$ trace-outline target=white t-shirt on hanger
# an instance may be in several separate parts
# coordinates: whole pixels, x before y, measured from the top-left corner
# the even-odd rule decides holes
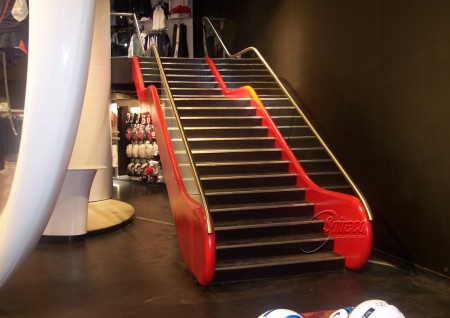
[[[166,19],[164,11],[164,9],[160,6],[159,5],[155,7],[153,14],[153,24],[152,29],[155,30],[159,30],[164,28],[166,24]]]

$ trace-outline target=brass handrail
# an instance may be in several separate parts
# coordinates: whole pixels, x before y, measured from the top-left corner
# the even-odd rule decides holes
[[[188,147],[187,138],[184,131],[182,127],[180,118],[175,106],[175,102],[169,88],[168,82],[165,75],[162,64],[156,45],[151,44],[151,49],[158,65],[159,70],[162,84],[163,83],[169,99],[171,108],[172,108],[184,145],[194,174],[194,178],[198,188],[200,197],[202,202],[201,203],[203,207],[206,224],[206,229],[209,234],[213,232],[213,229],[209,209],[206,203],[206,198],[200,180],[196,167],[194,163],[193,156],[189,146]]]
[[[369,204],[360,190],[339,162],[335,156],[325,143],[311,123],[284,86],[277,76],[265,60],[257,49],[253,47],[249,47],[238,52],[239,53],[231,54],[228,50],[212,24],[209,18],[203,17],[202,21],[203,23],[203,33],[204,39],[206,38],[205,31],[205,22],[207,22],[218,39],[220,44],[224,50],[227,56],[231,58],[240,58],[244,53],[251,52],[255,53],[265,66],[277,83],[281,89],[285,94],[294,106],[317,138],[328,154],[332,159],[353,189],[361,201],[365,208],[369,220],[373,219],[372,213]],[[205,55],[208,56],[208,53],[204,45],[205,51]]]

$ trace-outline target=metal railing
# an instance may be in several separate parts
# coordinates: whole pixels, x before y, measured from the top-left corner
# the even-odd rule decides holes
[[[175,102],[173,97],[170,91],[169,85],[165,75],[162,63],[156,46],[153,43],[150,47],[153,54],[152,58],[155,58],[160,74],[161,84],[164,86],[161,88],[167,96],[170,106],[172,115],[174,115],[175,123],[178,129],[187,159],[189,164],[192,169],[192,177],[194,181],[196,190],[198,191],[198,198],[196,201],[200,203],[203,207],[203,210],[206,223],[206,227],[207,233],[212,233],[213,229],[210,212],[208,207],[206,203],[206,199],[205,194],[200,182],[200,178],[195,165],[192,153],[188,144],[186,135],[182,127],[180,117],[175,106]],[[185,177],[183,177],[183,181],[187,181]],[[179,158],[177,155],[177,160]]]
[[[253,47],[246,48],[234,54],[230,53],[208,17],[202,17],[203,29],[203,34],[205,54],[208,57],[208,53],[206,43],[206,28],[209,28],[207,32],[212,32],[219,42],[228,58],[239,58],[243,55],[250,52],[256,55],[261,61],[275,80],[280,88],[290,101],[304,120],[307,125],[312,131],[345,178],[361,201],[364,206],[369,219],[372,220],[373,218],[369,204],[360,190],[342,166],[308,119],[271,68],[257,49]]]

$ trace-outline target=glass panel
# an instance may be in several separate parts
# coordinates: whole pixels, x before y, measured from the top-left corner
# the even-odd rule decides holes
[[[195,179],[195,174],[189,159],[188,151],[184,142],[183,137],[177,122],[175,113],[170,101],[167,91],[164,85],[160,82],[161,88],[160,99],[161,105],[172,144],[181,174],[186,190],[191,197],[198,202],[203,205],[198,184]],[[150,59],[156,63],[156,59]]]

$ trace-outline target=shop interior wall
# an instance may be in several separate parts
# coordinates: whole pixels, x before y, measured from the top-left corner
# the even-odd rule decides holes
[[[255,45],[303,107],[310,118],[336,155],[362,190],[371,205],[374,216],[374,244],[375,250],[448,276],[449,263],[450,221],[449,199],[450,151],[448,144],[450,121],[450,42],[447,37],[450,26],[450,1],[407,1],[371,0],[366,1],[302,0],[255,1],[247,0],[210,1],[196,0],[196,17],[211,16],[227,18],[225,41],[231,53]],[[197,47],[197,55],[201,54],[201,48]]]

